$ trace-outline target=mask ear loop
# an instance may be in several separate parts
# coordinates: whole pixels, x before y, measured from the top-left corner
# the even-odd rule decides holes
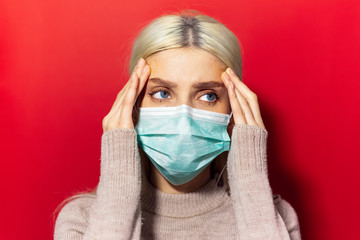
[[[222,174],[223,174],[224,171],[227,166],[227,163],[226,163],[218,177],[216,181],[216,186],[217,186]]]
[[[231,112],[229,116],[229,120],[228,124],[232,123],[231,122],[231,120],[233,116],[233,112]]]

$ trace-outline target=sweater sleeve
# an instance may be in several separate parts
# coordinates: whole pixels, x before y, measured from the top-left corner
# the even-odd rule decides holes
[[[141,229],[141,206],[140,202],[141,182],[141,173],[140,158],[138,152],[136,138],[136,132],[132,129],[119,128],[110,130],[103,133],[101,141],[101,172],[95,198],[91,206],[85,219],[79,207],[74,203],[65,205],[59,214],[55,225],[54,240],[91,240],[140,239]],[[75,216],[76,212],[80,213]]]
[[[288,231],[287,225],[274,204],[272,190],[269,183],[267,164],[267,154],[266,152],[268,131],[260,127],[244,124],[240,124],[233,127],[231,146],[228,159],[228,171],[230,190],[236,218],[237,230],[238,230],[240,239],[249,239],[253,240],[257,239],[278,240],[299,240],[301,236]],[[292,215],[290,221],[298,223],[296,218]]]
[[[278,194],[274,194],[274,202],[277,210],[281,216],[284,221],[291,240],[301,240],[300,228],[297,215],[294,208],[285,200],[281,198],[282,197]]]

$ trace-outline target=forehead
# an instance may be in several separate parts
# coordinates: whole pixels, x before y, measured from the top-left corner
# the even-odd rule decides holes
[[[159,52],[147,58],[147,62],[151,69],[150,78],[154,78],[157,77],[177,82],[205,80],[216,80],[221,81],[220,78],[222,72],[226,70],[226,65],[219,60],[219,59],[209,52],[205,50],[193,48],[178,48],[174,49],[171,49]]]

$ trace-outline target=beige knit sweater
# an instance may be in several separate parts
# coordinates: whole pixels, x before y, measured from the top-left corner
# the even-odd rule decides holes
[[[227,167],[230,190],[230,197],[224,187],[216,185],[215,178],[211,180],[196,191],[183,194],[171,194],[162,192],[147,182],[145,191],[141,191],[141,169],[135,129],[115,129],[105,132],[102,137],[101,146],[101,173],[96,195],[89,195],[74,200],[66,204],[59,213],[56,221],[53,240],[96,240],[145,239],[202,239],[281,240],[289,239],[294,240],[301,239],[297,215],[291,205],[277,194],[273,194],[268,180],[266,147],[268,132],[262,128],[241,124],[234,127],[232,135]]]

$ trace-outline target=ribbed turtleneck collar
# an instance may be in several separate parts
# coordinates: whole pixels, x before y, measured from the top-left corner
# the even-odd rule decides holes
[[[145,186],[141,194],[142,202],[142,207],[148,211],[160,215],[169,217],[184,218],[199,215],[213,210],[223,205],[225,201],[229,199],[227,192],[225,187],[216,186],[216,179],[211,179],[196,191],[182,194],[172,194],[163,192],[156,188],[148,181],[146,181]]]

